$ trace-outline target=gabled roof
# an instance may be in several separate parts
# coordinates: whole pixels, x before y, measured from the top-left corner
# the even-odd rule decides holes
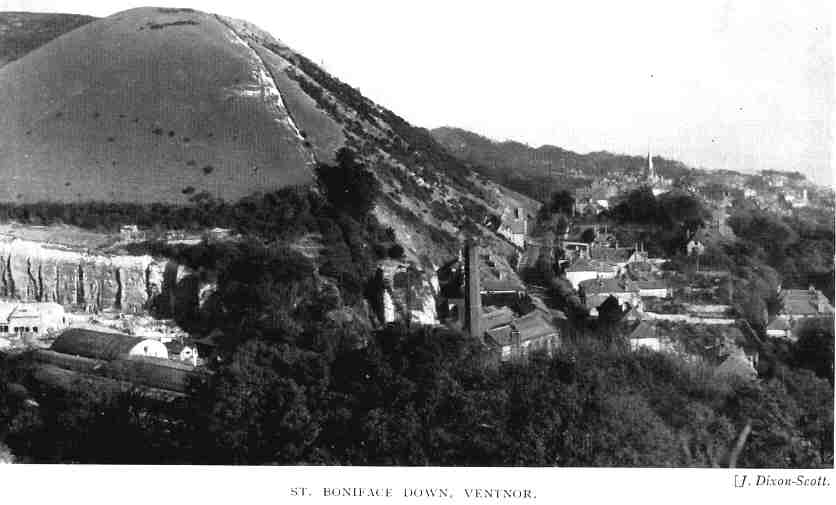
[[[523,316],[512,323],[516,330],[520,332],[520,338],[521,342],[556,334],[557,332],[556,328],[548,322],[544,320],[540,314],[536,312],[532,312]]]
[[[164,344],[170,355],[179,355],[185,348],[194,346],[187,343],[182,343],[176,340],[172,340]]]
[[[780,296],[783,306],[782,312],[789,315],[805,316],[816,315],[833,315],[834,309],[827,298],[819,290],[811,289],[804,290],[800,289],[787,289],[781,291]],[[819,310],[821,304],[822,311]]]
[[[791,329],[791,327],[788,318],[784,316],[778,316],[771,322],[769,324],[766,328],[767,331],[771,330],[778,331],[786,331]]]
[[[481,328],[488,329],[510,324],[513,320],[515,316],[512,310],[507,307],[493,308],[491,311],[491,307],[485,307],[481,319]]]
[[[628,280],[613,278],[607,278],[605,279],[589,279],[579,283],[579,287],[583,287],[587,295],[594,294],[629,293],[637,292],[639,288],[632,281]]]
[[[727,377],[731,376],[746,379],[753,379],[757,377],[757,372],[743,352],[739,351],[731,354],[718,366],[715,373],[718,375]]]
[[[615,265],[600,261],[581,258],[568,267],[565,272],[593,272],[608,273],[613,272],[617,269]]]
[[[521,218],[519,219],[513,217],[513,213],[503,217],[502,221],[501,226],[507,227],[512,233],[517,233],[521,234],[526,232],[526,224],[525,220]]]
[[[591,247],[589,253],[591,259],[619,263],[627,262],[634,252],[634,249],[621,247],[620,248],[608,247]]]
[[[606,294],[592,294],[588,296],[587,295],[585,304],[587,308],[591,309],[596,308],[596,309],[604,303],[612,295]]]
[[[513,332],[518,330],[521,343],[548,336],[557,335],[558,331],[554,326],[545,320],[539,312],[535,311],[516,319],[510,324],[490,329],[485,333],[495,342],[501,346],[505,346],[513,344]]]
[[[639,339],[656,338],[660,336],[658,329],[656,325],[648,321],[642,321],[630,334],[628,338],[632,340],[635,339]]]

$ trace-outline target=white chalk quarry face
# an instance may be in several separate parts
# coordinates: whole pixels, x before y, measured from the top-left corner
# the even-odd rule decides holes
[[[15,239],[10,241],[0,240],[0,296],[26,301],[53,302],[66,306],[81,305],[92,310],[119,309],[123,311],[136,311],[145,308],[149,299],[163,292],[165,268],[169,261],[158,261],[149,256],[90,254],[47,247],[39,243]],[[183,268],[178,268],[178,281],[193,272]]]

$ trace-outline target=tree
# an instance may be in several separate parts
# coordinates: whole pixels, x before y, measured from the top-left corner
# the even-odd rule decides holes
[[[255,339],[240,346],[229,363],[219,370],[214,384],[204,397],[205,422],[210,442],[217,448],[213,456],[219,462],[242,464],[300,464],[309,456],[320,429],[317,417],[309,407],[327,383],[324,366],[317,355],[285,344],[276,345]]]
[[[595,240],[596,236],[594,229],[590,228],[586,228],[582,233],[580,238],[582,242],[588,243],[592,243]]]
[[[560,190],[552,193],[548,208],[553,213],[558,213],[571,214],[572,210],[574,206],[575,200],[571,192],[567,190]]]
[[[792,360],[796,366],[811,370],[818,376],[832,381],[834,373],[834,334],[831,320],[815,320],[802,322],[797,341],[794,346]]]
[[[347,148],[341,148],[337,153],[336,157],[337,165],[320,164],[316,171],[320,182],[330,203],[338,210],[362,221],[372,209],[379,190],[379,185],[373,174],[367,170],[364,164],[358,162],[353,151]]]

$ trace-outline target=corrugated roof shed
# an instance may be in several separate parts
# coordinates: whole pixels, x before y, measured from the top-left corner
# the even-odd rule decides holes
[[[50,349],[57,352],[97,359],[112,360],[129,353],[131,349],[145,340],[145,339],[123,334],[101,332],[79,328],[71,328],[61,333],[52,345]]]

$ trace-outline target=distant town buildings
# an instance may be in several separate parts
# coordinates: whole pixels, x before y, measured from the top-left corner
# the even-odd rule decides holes
[[[480,247],[471,240],[465,246],[461,259],[451,262],[439,271],[439,279],[441,286],[442,303],[448,310],[446,324],[485,344],[489,348],[494,350],[501,361],[523,359],[536,351],[551,353],[560,343],[560,330],[551,321],[562,315],[543,306],[534,305],[534,310],[524,314],[518,314],[508,305],[483,305],[483,300],[505,301],[513,305],[526,296],[524,284],[505,276],[496,276],[488,255],[482,254]]]
[[[592,317],[598,316],[598,308],[610,297],[615,298],[618,302],[619,306],[622,311],[626,311],[633,307],[640,307],[642,304],[638,286],[630,280],[615,278],[609,278],[605,279],[600,278],[586,280],[581,282],[578,288],[578,292],[581,299],[589,310]]]
[[[784,289],[779,292],[779,298],[781,307],[777,314],[769,323],[766,328],[767,336],[792,340],[797,340],[797,332],[803,321],[813,319],[832,319],[834,315],[834,308],[825,295],[820,291],[811,286],[807,289]]]
[[[786,316],[790,319],[798,319],[812,317],[833,317],[834,313],[834,308],[830,303],[826,296],[820,291],[811,286],[807,289],[784,289],[779,293],[779,297],[782,307],[778,314]]]
[[[496,232],[507,239],[516,246],[521,249],[525,249],[525,241],[528,230],[528,221],[525,208],[520,207],[515,207],[512,209],[506,209],[501,218],[501,224]]]
[[[565,276],[576,290],[582,282],[594,279],[608,279],[616,277],[618,273],[618,267],[611,263],[603,261],[580,258],[565,269]]]
[[[138,242],[142,241],[146,239],[146,235],[144,231],[140,230],[137,225],[123,225],[120,229],[120,237],[121,241],[129,243],[134,242]]]

